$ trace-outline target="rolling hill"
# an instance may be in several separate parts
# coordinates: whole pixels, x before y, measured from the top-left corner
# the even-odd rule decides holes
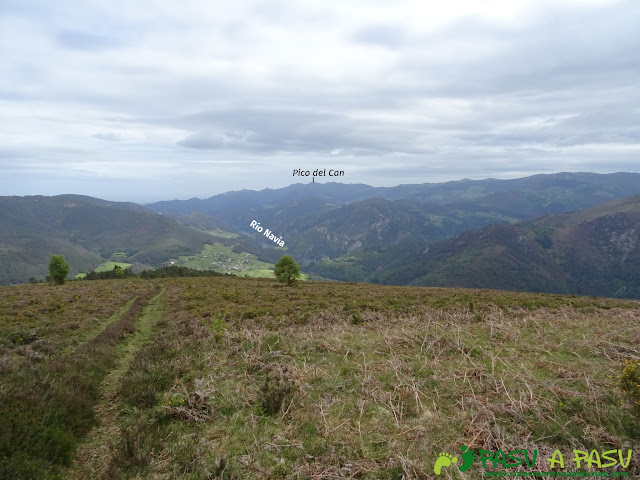
[[[187,227],[169,217],[155,213],[139,205],[129,203],[109,202],[89,197],[73,195],[62,195],[53,197],[36,196],[24,197],[0,197],[0,263],[3,267],[0,271],[0,284],[25,283],[31,276],[42,280],[47,274],[48,262],[51,254],[63,254],[72,267],[72,274],[88,271],[119,253],[118,261],[156,265],[174,256],[200,253],[205,242],[211,242],[211,236]]]
[[[25,282],[30,277],[43,278],[46,274],[46,263],[52,253],[63,253],[72,265],[73,273],[86,271],[106,261],[153,265],[202,253],[204,244],[216,242],[234,251],[253,254],[262,262],[274,263],[283,254],[249,226],[253,219],[285,240],[285,251],[319,276],[343,280],[391,283],[472,285],[540,291],[585,292],[626,295],[636,287],[627,285],[633,273],[623,273],[612,282],[618,286],[613,292],[603,287],[579,287],[567,275],[589,276],[585,272],[578,274],[576,264],[592,273],[589,261],[566,263],[583,249],[592,253],[594,249],[583,243],[573,249],[545,249],[533,259],[529,280],[512,272],[527,271],[530,251],[520,252],[507,241],[514,236],[535,237],[530,228],[523,233],[499,224],[515,224],[541,215],[594,206],[632,194],[640,194],[640,174],[620,173],[603,175],[587,173],[564,173],[509,180],[466,180],[436,184],[402,185],[388,188],[332,183],[297,184],[274,190],[230,192],[203,200],[161,202],[147,206],[107,201],[75,195],[0,198],[0,259],[6,267],[0,274],[0,284]],[[489,225],[482,241],[470,241],[470,248],[483,251],[477,256],[467,251],[460,258],[450,237]],[[489,271],[496,266],[503,275],[499,283]],[[206,231],[230,231],[212,238]],[[562,238],[549,238],[556,246],[562,244]],[[633,254],[627,254],[625,262],[633,262]],[[457,266],[463,256],[465,268]],[[423,254],[429,244],[430,255]]]
[[[469,208],[465,210],[442,205],[429,205],[406,200],[387,200],[380,197],[325,209],[321,211],[273,222],[274,230],[286,234],[290,253],[308,261],[331,258],[343,255],[362,247],[386,246],[409,241],[424,241],[431,242],[443,239],[462,231],[483,226],[493,222],[512,222],[516,220],[512,217],[504,217],[481,208]]]
[[[459,234],[449,239],[431,244],[419,243],[406,243],[379,249],[362,249],[340,258],[310,265],[309,269],[323,276],[343,280],[353,280],[405,285],[476,287],[529,291],[632,298],[640,298],[640,194],[595,207],[570,213],[555,214],[515,225],[491,225],[480,229]]]
[[[260,243],[260,235],[248,227],[254,219],[285,240],[289,252],[303,263],[340,257],[360,247],[380,248],[404,242],[434,242],[458,233],[497,223],[514,223],[547,214],[586,208],[627,196],[640,193],[640,173],[597,174],[589,173],[561,173],[550,175],[540,175],[510,180],[463,180],[454,182],[378,187],[332,183],[294,184],[282,189],[255,191],[244,190],[217,195],[204,200],[168,201],[148,205],[153,211],[173,216],[192,225],[211,225],[252,237]]]
[[[211,215],[225,221],[238,230],[245,230],[252,217],[259,214],[262,224],[316,212],[355,202],[376,198],[391,200],[404,200],[432,205],[447,205],[467,211],[491,211],[497,217],[510,217],[516,219],[523,219],[547,214],[586,208],[624,197],[640,193],[640,173],[620,173],[606,174],[584,173],[559,173],[506,180],[491,179],[479,180],[464,180],[441,183],[428,183],[390,187],[374,187],[362,184],[321,183],[295,184],[279,189],[265,189],[261,191],[242,190],[213,196],[207,199],[199,199],[164,201],[147,205],[154,211],[170,215],[187,214],[196,211]]]

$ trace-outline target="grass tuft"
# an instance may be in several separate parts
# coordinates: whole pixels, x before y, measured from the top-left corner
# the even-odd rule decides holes
[[[108,469],[109,478],[295,478],[434,479],[433,466],[440,452],[458,453],[463,444],[474,450],[538,450],[538,469],[545,470],[552,451],[634,449],[628,476],[640,475],[640,423],[633,410],[640,337],[640,303],[607,299],[479,290],[441,289],[305,282],[295,289],[281,288],[274,280],[231,277],[158,279],[157,284],[164,287],[163,313],[153,330],[153,340],[143,344],[123,374],[114,399],[120,440],[114,443]],[[0,290],[2,401],[2,426],[20,448],[2,442],[3,478],[55,478],[57,465],[66,464],[84,429],[96,424],[92,407],[98,397],[100,380],[113,366],[108,338],[128,335],[131,329],[110,317],[150,285],[134,280],[121,280],[119,294],[108,280],[88,287],[71,284],[40,297],[23,292],[47,288],[37,285]],[[483,470],[478,461],[467,473],[468,478],[482,477]],[[19,433],[42,429],[37,435],[20,440]],[[442,478],[463,478],[453,468]],[[44,429],[42,419],[60,417]],[[64,306],[62,310],[46,308],[52,301]],[[110,294],[119,300],[105,310]]]

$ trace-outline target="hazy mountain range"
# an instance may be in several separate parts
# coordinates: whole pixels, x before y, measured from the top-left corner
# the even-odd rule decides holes
[[[640,298],[639,280],[640,252],[640,174],[561,173],[510,180],[466,180],[436,184],[402,185],[388,188],[334,183],[293,184],[283,189],[230,192],[204,199],[166,201],[144,206],[71,195],[52,197],[0,197],[0,284],[15,283],[46,275],[46,262],[52,253],[63,253],[76,271],[88,271],[118,251],[129,262],[155,266],[182,255],[191,255],[202,250],[203,244],[223,241],[202,231],[216,229],[237,233],[240,237],[224,241],[235,249],[256,254],[264,261],[273,262],[284,252],[275,250],[249,225],[253,219],[285,240],[286,251],[300,262],[304,270],[329,279],[397,284],[479,287]]]

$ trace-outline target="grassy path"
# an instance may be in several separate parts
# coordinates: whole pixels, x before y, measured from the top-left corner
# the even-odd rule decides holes
[[[60,350],[60,354],[71,354],[76,350],[80,349],[84,345],[89,343],[94,340],[103,332],[112,325],[122,320],[122,319],[131,309],[138,297],[137,296],[132,298],[124,304],[112,315],[105,321],[100,323],[94,328],[90,329],[85,332],[76,335],[73,343]]]
[[[136,330],[134,334],[119,344],[116,348],[117,364],[103,380],[101,399],[95,408],[96,415],[99,419],[99,425],[91,430],[84,441],[77,449],[73,465],[69,468],[63,477],[71,480],[80,479],[93,479],[106,478],[106,470],[110,462],[110,458],[113,447],[118,442],[120,431],[116,421],[119,405],[117,401],[117,394],[122,376],[126,373],[136,353],[148,342],[153,338],[155,324],[162,316],[164,311],[162,303],[165,287],[159,293],[152,298],[142,312],[140,317],[136,323]]]

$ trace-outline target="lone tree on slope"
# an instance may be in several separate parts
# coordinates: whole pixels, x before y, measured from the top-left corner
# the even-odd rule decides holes
[[[64,284],[67,276],[70,270],[69,264],[65,261],[65,257],[61,255],[52,255],[49,265],[49,276],[52,281],[57,284]]]
[[[282,282],[287,284],[288,286],[292,286],[296,279],[300,277],[300,269],[298,265],[292,257],[288,255],[284,255],[275,265],[274,273],[277,279]]]

